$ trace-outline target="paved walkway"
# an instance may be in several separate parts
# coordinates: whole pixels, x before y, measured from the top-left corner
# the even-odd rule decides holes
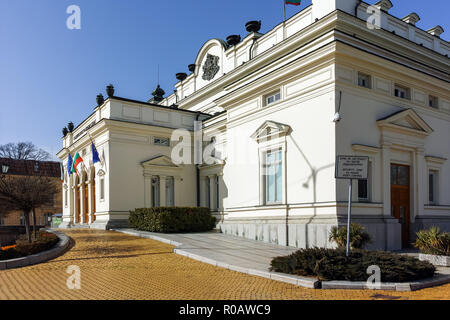
[[[295,299],[299,300],[318,299],[450,299],[450,285],[410,292],[367,291],[357,290],[313,290],[228,270],[193,260],[173,253],[174,246],[153,240],[136,237],[112,231],[84,230],[63,231],[73,239],[73,247],[61,257],[45,263],[18,269],[0,271],[0,299],[166,299],[170,300],[179,299],[193,300],[198,299],[230,300],[235,299]],[[79,266],[81,274],[81,290],[68,290],[67,283],[69,275],[66,271],[69,266]]]

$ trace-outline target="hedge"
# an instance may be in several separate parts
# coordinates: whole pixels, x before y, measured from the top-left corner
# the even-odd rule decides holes
[[[309,249],[303,249],[286,256],[274,258],[271,263],[271,271],[304,276],[315,276],[324,281],[335,280],[358,281],[366,281],[369,277],[367,270],[369,266],[375,265],[381,268],[381,282],[407,282],[433,277],[436,268],[429,262],[421,261],[413,257],[380,251],[353,250],[348,258],[345,249],[335,249],[311,248]]]
[[[212,216],[209,208],[172,207],[162,207],[160,208],[143,208],[130,211],[129,222],[130,227],[139,230],[144,231],[164,233],[177,233],[200,232],[205,232],[214,229],[216,225],[216,218]]]
[[[15,245],[0,248],[0,260],[6,260],[24,257],[30,255],[36,254],[45,251],[49,250],[55,246],[59,242],[59,238],[55,234],[43,231],[39,231],[37,238],[38,239],[29,244],[27,240],[21,238],[17,240]]]

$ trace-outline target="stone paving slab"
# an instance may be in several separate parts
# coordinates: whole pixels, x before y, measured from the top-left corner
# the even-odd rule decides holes
[[[288,255],[298,250],[298,248],[282,246],[223,234],[215,232],[192,234],[163,234],[127,229],[116,229],[118,232],[159,241],[175,246],[174,252],[192,259],[215,266],[251,275],[259,276],[277,281],[288,283],[304,287],[316,289],[320,288],[325,289],[377,290],[396,291],[413,291],[450,283],[450,268],[437,268],[437,273],[434,278],[408,283],[383,283],[377,288],[370,287],[366,282],[346,281],[321,281],[312,277],[303,277],[269,271],[270,263],[273,257]]]

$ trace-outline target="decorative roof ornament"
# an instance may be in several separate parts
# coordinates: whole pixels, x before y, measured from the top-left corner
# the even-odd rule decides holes
[[[393,5],[391,1],[387,0],[381,0],[375,4],[375,7],[377,7],[381,10],[387,12],[393,7]]]
[[[415,26],[418,21],[420,21],[420,18],[418,14],[413,12],[402,19],[403,21],[407,23]]]
[[[160,102],[164,99],[165,91],[161,88],[159,84],[158,84],[156,89],[152,92],[153,98],[152,100],[156,102]]]
[[[430,34],[434,36],[440,37],[440,36],[444,31],[444,29],[440,26],[439,25],[427,31]]]
[[[208,54],[205,63],[203,67],[203,74],[202,79],[208,81],[212,80],[216,75],[220,69],[219,64],[219,57],[214,55]]]

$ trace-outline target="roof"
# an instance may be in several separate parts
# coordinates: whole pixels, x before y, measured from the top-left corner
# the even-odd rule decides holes
[[[25,160],[19,160],[7,158],[0,158],[0,166],[4,165],[8,165],[9,167],[7,174],[10,175],[27,175],[31,176],[36,175],[52,177],[61,177],[60,162],[45,161]]]

